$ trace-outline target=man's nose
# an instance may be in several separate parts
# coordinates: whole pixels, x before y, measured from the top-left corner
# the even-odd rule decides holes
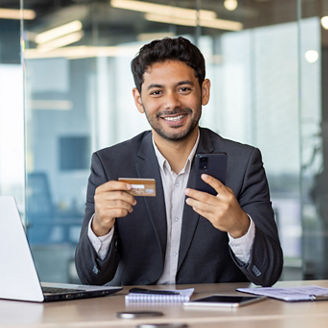
[[[171,109],[171,110],[175,108],[180,106],[181,104],[180,98],[178,94],[174,92],[170,92],[166,94],[165,101],[165,105],[164,103],[165,109]]]

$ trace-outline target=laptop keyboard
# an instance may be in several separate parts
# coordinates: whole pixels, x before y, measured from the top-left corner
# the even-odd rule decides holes
[[[42,290],[42,292],[46,294],[62,294],[78,292],[82,292],[85,290],[77,289],[62,288],[56,287],[44,287],[43,285]]]

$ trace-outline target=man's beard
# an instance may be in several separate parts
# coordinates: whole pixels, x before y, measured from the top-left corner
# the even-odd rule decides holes
[[[158,135],[167,140],[172,141],[181,141],[189,137],[189,135],[193,132],[195,128],[198,124],[201,115],[201,111],[199,111],[199,115],[192,120],[190,126],[185,130],[179,133],[168,133],[163,129],[160,126],[156,121],[154,122],[149,118],[145,109],[144,110],[145,114],[148,121],[152,128]],[[188,114],[188,115],[192,114],[192,110],[189,108],[183,108],[185,109],[178,108],[173,109],[175,110],[169,111],[165,111],[161,112],[156,115],[156,120],[160,120],[161,118],[160,117],[164,115]],[[171,128],[174,129],[174,127]]]

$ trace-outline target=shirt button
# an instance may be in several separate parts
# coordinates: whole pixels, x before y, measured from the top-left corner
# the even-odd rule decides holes
[[[99,272],[98,268],[97,268],[95,264],[92,270],[93,272],[93,273],[97,275]]]
[[[176,217],[175,220],[175,222],[178,222],[179,221],[179,217]]]

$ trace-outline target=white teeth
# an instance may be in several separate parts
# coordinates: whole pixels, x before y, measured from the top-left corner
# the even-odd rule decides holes
[[[184,116],[185,115],[178,115],[180,116],[170,117],[164,117],[165,120],[173,121],[177,121],[182,119]]]

